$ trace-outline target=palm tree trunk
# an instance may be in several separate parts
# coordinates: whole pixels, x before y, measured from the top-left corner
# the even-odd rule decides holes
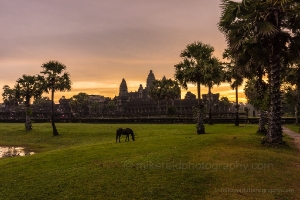
[[[203,112],[204,106],[201,100],[200,93],[200,82],[197,82],[197,86],[198,98],[198,107],[197,120],[197,124],[196,129],[197,127],[197,133],[200,134],[205,134],[204,119],[203,121],[204,117],[204,113]]]
[[[26,111],[26,116],[25,127],[26,131],[32,130],[32,126],[30,118],[30,105],[27,101],[25,104],[26,104],[25,107],[26,105],[26,109],[25,113]]]
[[[280,48],[278,45],[279,37],[275,37],[272,44],[273,44],[271,50],[272,54],[270,57],[270,82],[269,80],[270,86],[270,111],[268,123],[268,132],[266,137],[266,141],[269,143],[279,143],[279,144],[283,143],[282,138],[281,112],[281,96],[280,85],[281,87],[280,80],[280,71],[281,67],[280,58]]]
[[[209,101],[208,100],[209,104],[209,125],[212,125],[212,117],[211,102],[211,87],[208,87]]]
[[[236,110],[235,125],[235,126],[239,126],[239,111],[238,96],[238,86],[236,86],[235,88],[236,92],[235,90],[236,94],[236,105],[235,106]]]
[[[259,126],[257,132],[257,133],[266,134],[267,130],[266,127],[268,120],[267,115],[267,111],[263,110],[261,110],[260,115],[259,122]]]
[[[197,82],[197,91],[198,101],[198,105],[200,105],[201,98],[200,95],[200,82]]]
[[[51,110],[51,119],[53,131],[53,136],[55,136],[59,135],[58,130],[57,132],[56,126],[54,120],[54,90],[52,87],[51,94],[52,103]]]

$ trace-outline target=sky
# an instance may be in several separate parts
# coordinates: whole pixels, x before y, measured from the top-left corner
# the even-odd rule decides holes
[[[67,66],[66,71],[71,74],[72,88],[70,92],[55,92],[55,102],[64,95],[67,99],[81,92],[109,97],[118,96],[120,84],[123,78],[127,81],[128,91],[137,91],[140,84],[145,87],[148,74],[152,70],[156,79],[160,79],[164,76],[174,79],[174,65],[181,61],[180,54],[188,45],[198,40],[215,48],[214,55],[222,60],[222,54],[227,45],[223,35],[218,29],[217,24],[221,15],[220,0],[190,0],[186,1],[176,0],[84,0],[0,0],[0,26],[1,30],[0,45],[0,92],[3,93],[2,86],[7,85],[13,87],[17,79],[24,74],[31,75],[39,74],[42,70],[41,65],[51,60],[55,60]],[[213,88],[212,92],[225,96],[234,102],[235,92],[226,83]],[[188,90],[182,90],[182,97],[189,91],[196,93],[196,85],[189,85]],[[242,86],[239,90],[239,102],[245,101]],[[207,88],[201,86],[201,94],[207,93]]]

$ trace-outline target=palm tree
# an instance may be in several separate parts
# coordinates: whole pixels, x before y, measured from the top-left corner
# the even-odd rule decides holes
[[[230,81],[228,81],[232,84],[230,84],[231,88],[235,90],[236,103],[235,108],[236,108],[235,113],[236,113],[235,122],[235,126],[239,126],[239,108],[238,91],[238,87],[242,85],[243,83],[243,78],[239,72],[236,66],[231,66],[227,72],[227,77],[230,77]]]
[[[15,88],[11,88],[7,85],[4,85],[3,88],[3,94],[2,92],[3,101],[6,108],[7,106],[9,110],[13,107],[18,105],[18,101],[16,97],[16,90]]]
[[[41,73],[45,75],[44,80],[44,88],[43,86],[44,91],[48,93],[50,90],[51,94],[51,98],[52,102],[51,109],[51,117],[53,132],[53,136],[55,136],[59,135],[59,134],[56,128],[54,120],[54,95],[55,91],[69,91],[71,88],[71,82],[69,73],[65,72],[66,67],[64,64],[60,63],[57,61],[50,61],[46,63],[44,63],[41,67],[44,69]]]
[[[242,85],[243,83],[243,79],[245,75],[245,72],[243,72],[242,68],[238,66],[236,60],[232,57],[234,56],[232,52],[230,50],[226,49],[223,54],[223,57],[229,59],[231,59],[231,62],[227,63],[225,63],[226,67],[225,68],[224,77],[225,81],[229,82],[230,84],[231,89],[234,89],[235,91],[236,102],[235,109],[235,126],[239,126],[239,111],[238,92],[238,87]]]
[[[30,117],[31,113],[30,104],[31,98],[39,98],[42,94],[42,87],[41,76],[35,76],[23,75],[21,79],[20,77],[16,82],[15,88],[16,94],[16,98],[23,101],[24,99],[26,118],[25,127],[26,131],[28,131],[32,129],[32,127]]]
[[[211,101],[212,97],[211,96],[211,89],[212,89],[214,85],[219,85],[224,79],[223,67],[219,60],[215,57],[212,57],[209,61],[208,65],[205,66],[204,75],[204,85],[208,87],[209,105],[209,124],[212,125],[212,120]]]
[[[264,46],[264,49],[269,50],[264,52],[264,57],[268,58],[269,77],[270,91],[270,110],[268,126],[268,132],[266,138],[266,142],[271,143],[282,143],[281,107],[281,92],[280,92],[282,71],[284,71],[287,64],[290,61],[287,55],[299,55],[300,43],[299,37],[300,19],[299,12],[300,6],[300,2],[295,0],[268,0],[245,0],[241,2],[236,2],[228,0],[222,0],[222,13],[219,25],[220,30],[224,33],[229,47],[232,51],[237,51],[247,43],[256,46]]]
[[[187,90],[188,88],[187,84],[190,83],[197,84],[198,105],[197,128],[197,134],[205,134],[205,128],[203,122],[204,115],[203,110],[204,106],[201,100],[200,91],[200,84],[205,83],[204,78],[205,71],[204,73],[205,66],[209,65],[209,62],[212,56],[214,49],[212,46],[205,44],[201,42],[194,42],[194,43],[187,45],[186,49],[182,51],[180,55],[183,60],[178,64],[175,65],[175,73],[174,77],[180,84],[183,88]]]

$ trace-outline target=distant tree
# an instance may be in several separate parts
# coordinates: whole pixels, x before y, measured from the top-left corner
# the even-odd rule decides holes
[[[114,101],[108,101],[107,105],[106,106],[107,111],[111,113],[115,112],[116,110],[116,105]]]
[[[165,76],[162,80],[163,92],[164,92],[163,96],[165,97],[166,103],[166,114],[170,114],[167,112],[170,110],[174,111],[174,100],[180,97],[181,92],[180,89],[179,85],[177,81],[170,79],[166,79]],[[168,102],[170,99],[172,103],[172,105],[169,109]]]
[[[245,77],[245,69],[241,66],[236,63],[238,63],[237,61],[238,57],[229,49],[225,49],[225,50],[223,53],[223,58],[225,58],[229,60],[229,62],[225,63],[224,62],[225,67],[224,78],[230,85],[231,89],[235,90],[236,103],[235,108],[236,117],[235,118],[235,126],[239,126],[239,111],[238,92],[238,87],[242,85],[243,84],[243,80]]]
[[[36,98],[33,102],[33,106],[35,106],[35,108],[39,111],[47,111],[51,110],[48,108],[51,107],[52,102],[51,101],[49,98],[50,97],[41,97],[43,96]]]
[[[299,95],[297,89],[291,86],[286,86],[285,89],[284,96],[284,100],[283,98],[284,103],[288,104],[288,107],[292,107],[294,108],[295,118],[295,124],[298,125],[299,125]]]
[[[187,83],[192,83],[197,85],[198,104],[197,125],[197,134],[204,134],[205,132],[204,121],[203,123],[204,114],[203,112],[204,106],[201,100],[200,85],[205,83],[204,78],[205,71],[204,73],[205,66],[209,65],[209,62],[212,56],[214,49],[212,46],[205,44],[201,42],[194,42],[194,43],[187,45],[186,49],[181,52],[180,56],[182,59],[181,63],[175,65],[175,73],[174,77],[180,84],[184,89],[188,89]]]
[[[192,99],[196,99],[196,95],[192,93],[189,91],[187,91],[187,92],[184,99],[190,99],[188,100]]]
[[[230,102],[228,98],[226,97],[221,97],[220,100],[220,104],[222,105],[223,109],[224,112],[228,112],[228,110],[230,106],[231,103]]]
[[[212,89],[214,85],[218,85],[222,82],[224,82],[224,74],[223,67],[220,61],[215,57],[211,57],[207,65],[205,66],[204,71],[204,80],[203,84],[208,87],[208,94],[209,112],[209,122],[210,126],[212,123],[212,119],[211,100],[212,100],[211,93],[211,89]]]
[[[42,94],[43,93],[42,88],[42,77],[40,76],[35,76],[23,75],[21,79],[20,77],[16,82],[15,88],[16,94],[16,98],[20,100],[24,101],[25,106],[26,118],[25,127],[26,131],[28,131],[32,129],[32,125],[31,123],[30,116],[32,112],[30,108],[30,103],[32,98],[39,98]]]
[[[180,97],[180,89],[179,84],[175,81],[171,79],[167,79],[164,76],[162,80],[155,80],[151,86],[148,92],[150,97],[158,103],[158,108],[159,106],[160,101],[165,100],[166,102],[166,114],[168,114],[169,107],[168,105],[168,101],[171,100],[172,102],[172,107],[174,107],[174,101],[175,99]]]
[[[100,111],[100,103],[98,102],[92,102],[94,101],[90,102],[89,108],[90,108],[91,113],[96,113],[98,115]]]
[[[79,117],[82,117],[82,113],[84,113],[84,111],[88,110],[89,106],[89,97],[87,93],[84,93],[80,92],[79,94],[75,95],[72,97],[70,102],[72,110],[76,112],[77,113],[79,113]]]
[[[51,92],[51,98],[52,102],[51,111],[51,117],[53,132],[53,136],[55,136],[59,135],[59,134],[56,128],[54,120],[54,95],[55,91],[67,91],[71,90],[71,84],[70,76],[68,72],[65,72],[66,68],[67,67],[63,64],[57,61],[50,61],[46,63],[45,63],[41,66],[43,70],[41,73],[44,74],[44,85],[43,90],[48,93]]]
[[[285,82],[286,82],[291,85],[287,89],[286,98],[288,98],[291,103],[294,103],[295,107],[295,115],[296,119],[295,124],[299,124],[299,119],[300,101],[300,61],[295,62],[297,63],[291,65],[285,77]]]
[[[260,133],[266,134],[267,132],[266,126],[268,121],[269,100],[268,88],[268,84],[265,81],[257,79],[253,79],[247,81],[244,88],[246,99],[247,97],[247,102],[252,105],[255,109],[260,110],[260,113],[259,124],[257,132]]]
[[[165,99],[165,95],[163,82],[160,80],[154,80],[148,91],[148,93],[150,97],[151,98],[155,101],[157,102],[157,106],[159,114],[160,114],[161,109],[160,108],[160,102]]]
[[[3,88],[3,92],[2,94],[4,105],[9,109],[14,106],[17,106],[18,104],[18,99],[16,97],[16,90],[15,88],[11,88],[7,85],[4,85]]]

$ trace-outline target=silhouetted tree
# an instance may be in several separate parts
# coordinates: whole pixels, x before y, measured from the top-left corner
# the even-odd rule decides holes
[[[54,120],[54,95],[55,91],[69,91],[71,88],[71,82],[69,73],[65,72],[66,68],[67,67],[63,64],[56,61],[50,61],[46,63],[45,63],[41,66],[44,70],[40,72],[45,75],[44,76],[44,85],[43,90],[48,93],[51,92],[52,107],[51,110],[51,118],[53,130],[53,136],[55,136],[59,135],[59,134],[56,128]]]
[[[15,88],[16,94],[16,98],[20,100],[24,101],[25,106],[26,118],[25,127],[26,131],[31,130],[32,128],[30,117],[32,113],[31,109],[30,108],[30,104],[31,98],[39,98],[42,94],[42,77],[40,76],[35,76],[23,75],[21,79],[20,77],[16,82]]]
[[[269,1],[261,0],[245,0],[241,2],[236,2],[228,0],[222,0],[222,13],[219,25],[220,30],[224,33],[229,47],[232,51],[243,52],[244,46],[252,46],[254,50],[259,46],[263,46],[265,50],[262,56],[268,59],[268,76],[270,87],[270,110],[268,122],[268,131],[266,137],[266,142],[271,143],[282,143],[281,107],[281,79],[288,63],[292,60],[299,56],[300,46],[299,34],[300,22],[299,12],[300,8],[300,2],[295,0],[288,1],[286,0]],[[255,59],[255,54],[249,54],[250,56],[249,60]]]
[[[197,84],[198,103],[197,126],[197,134],[205,134],[205,129],[203,121],[204,115],[203,110],[204,106],[201,100],[200,87],[201,84],[205,84],[204,77],[205,71],[205,66],[209,65],[209,62],[212,56],[214,49],[212,46],[205,44],[201,42],[194,42],[194,43],[187,45],[186,49],[182,51],[180,55],[182,59],[180,63],[175,65],[175,73],[174,77],[180,84],[184,89],[188,89],[187,83],[192,83]]]

